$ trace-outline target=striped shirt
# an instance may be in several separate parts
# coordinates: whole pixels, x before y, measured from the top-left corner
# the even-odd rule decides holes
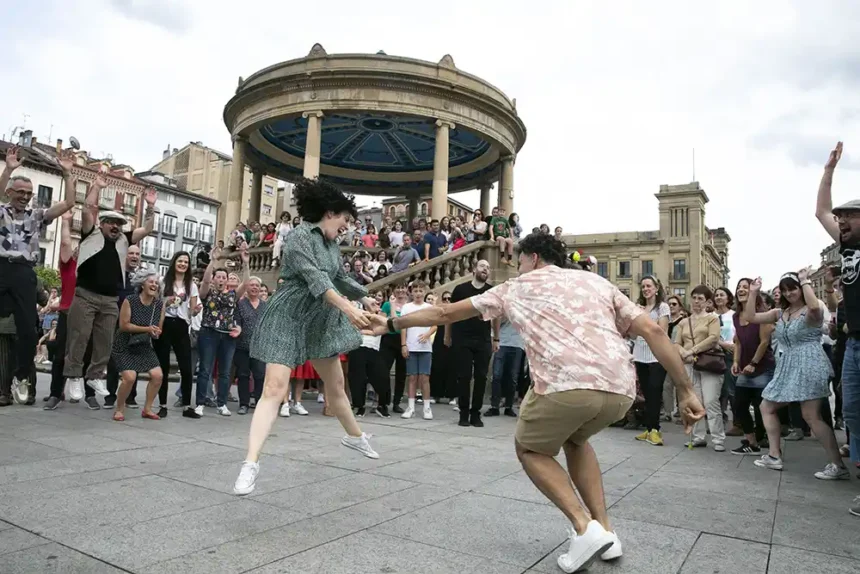
[[[654,363],[658,362],[656,358],[651,351],[644,338],[640,337],[635,338],[633,350],[633,357],[635,362],[646,363]],[[667,303],[663,302],[660,305],[652,309],[650,313],[650,318],[656,322],[663,317],[670,317],[670,310]]]

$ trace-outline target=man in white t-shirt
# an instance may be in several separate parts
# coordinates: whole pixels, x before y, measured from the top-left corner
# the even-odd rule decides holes
[[[429,399],[431,395],[430,388],[430,376],[432,361],[432,337],[438,328],[434,327],[414,327],[401,330],[401,350],[406,362],[406,369],[408,389],[408,407],[400,418],[412,418],[415,413],[416,389],[419,384],[424,398],[423,415],[424,420],[432,420],[433,416]],[[433,306],[423,301],[428,287],[425,282],[419,280],[412,283],[412,295],[413,301],[404,305],[401,311],[401,317]]]

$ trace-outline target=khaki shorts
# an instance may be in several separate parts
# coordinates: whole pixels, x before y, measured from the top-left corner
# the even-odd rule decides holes
[[[536,393],[530,388],[521,405],[515,436],[517,443],[527,450],[556,457],[565,442],[569,441],[582,446],[590,437],[624,417],[634,400],[626,396],[601,391],[578,389],[542,395]]]

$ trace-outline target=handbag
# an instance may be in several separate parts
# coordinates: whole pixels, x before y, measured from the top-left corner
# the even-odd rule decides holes
[[[128,343],[128,346],[136,350],[145,345],[151,344],[151,335],[148,333],[135,333],[130,335]],[[154,318],[156,304],[155,306],[155,299],[152,304],[152,315],[148,326],[152,326]]]
[[[698,371],[711,373],[721,375],[725,374],[726,368],[725,357],[721,349],[713,349],[695,355],[695,360],[693,364],[693,369]],[[696,343],[694,335],[693,326],[691,317],[688,317],[688,321],[694,346]]]

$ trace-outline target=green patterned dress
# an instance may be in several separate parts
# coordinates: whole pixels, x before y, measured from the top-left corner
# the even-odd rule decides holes
[[[342,312],[325,302],[322,295],[331,288],[354,301],[368,295],[367,290],[345,275],[338,242],[327,240],[317,224],[303,223],[290,233],[284,241],[281,273],[284,283],[269,300],[267,308],[261,315],[251,343],[250,352],[252,357],[264,362],[293,367],[303,364],[306,360],[336,357],[359,347],[362,340],[360,332],[353,326]]]

